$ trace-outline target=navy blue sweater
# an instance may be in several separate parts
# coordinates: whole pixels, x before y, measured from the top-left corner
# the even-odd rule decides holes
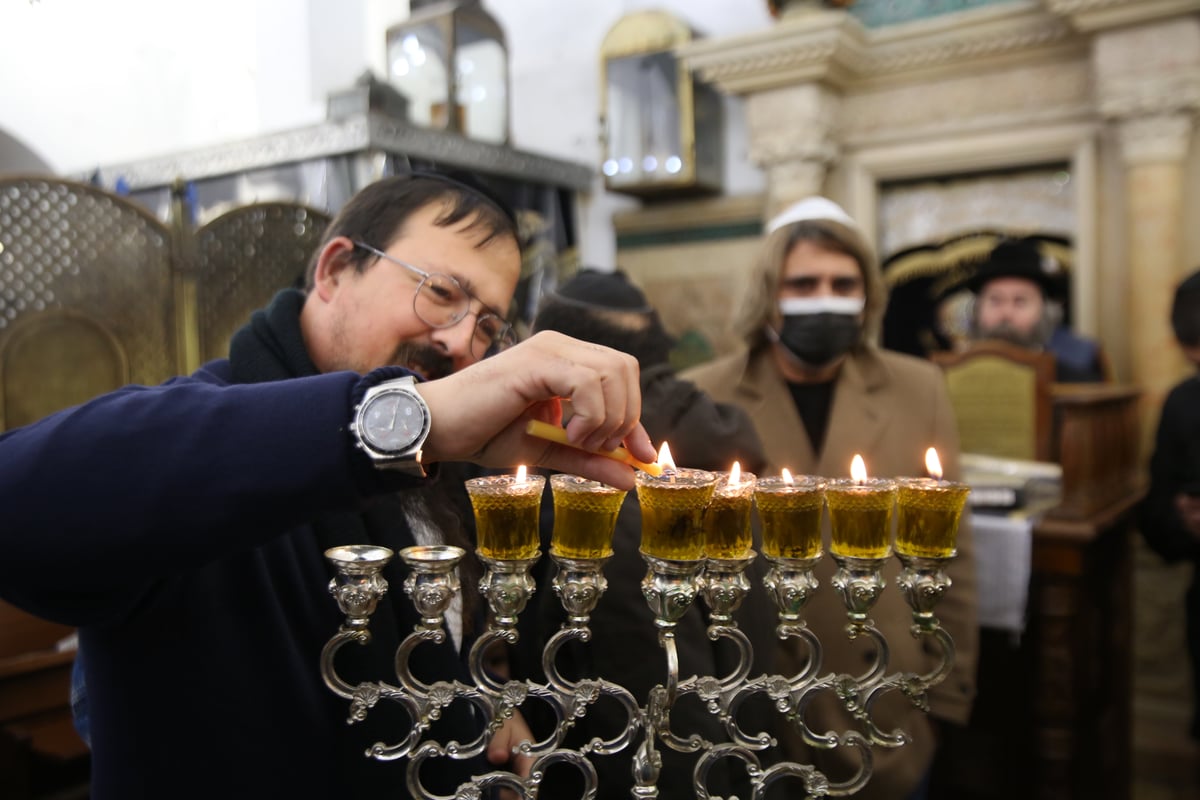
[[[80,627],[91,713],[94,800],[175,797],[322,797],[347,788],[346,796],[405,797],[404,761],[382,763],[362,757],[374,741],[397,742],[409,725],[399,708],[374,711],[365,724],[346,726],[347,703],[325,688],[319,673],[319,653],[342,619],[326,588],[332,573],[322,554],[333,541],[311,523],[346,513],[359,518],[387,517],[399,533],[376,543],[397,548],[413,543],[365,459],[353,449],[347,430],[358,375],[346,372],[247,385],[231,385],[229,363],[221,360],[159,387],[129,387],[0,437],[0,597],[43,617]],[[340,657],[351,680],[385,680],[393,683],[392,650],[417,620],[403,592],[399,558],[386,571],[392,589],[372,621],[375,642]],[[467,678],[451,645],[421,647],[423,680]],[[441,760],[428,783],[446,791],[480,765]],[[478,729],[463,730],[464,715],[450,714],[448,739],[470,740]]]

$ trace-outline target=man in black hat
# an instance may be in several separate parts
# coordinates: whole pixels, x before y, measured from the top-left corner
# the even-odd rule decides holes
[[[1002,339],[1027,348],[1052,352],[1056,359],[1056,380],[1060,382],[1096,382],[1105,380],[1106,372],[1102,353],[1097,343],[1077,335],[1061,324],[1061,307],[1052,299],[1055,289],[1055,276],[1046,269],[1042,255],[1032,239],[1013,239],[1000,241],[967,284],[976,297],[972,318],[972,334],[975,339]]]

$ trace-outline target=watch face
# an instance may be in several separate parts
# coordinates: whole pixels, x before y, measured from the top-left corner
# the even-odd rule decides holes
[[[370,399],[362,414],[362,435],[373,447],[383,452],[403,452],[419,439],[425,427],[426,421],[423,407],[406,392],[397,390],[382,393]]]

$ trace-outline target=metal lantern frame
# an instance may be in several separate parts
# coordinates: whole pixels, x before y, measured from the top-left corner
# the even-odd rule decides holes
[[[665,11],[640,11],[623,16],[609,31],[602,42],[600,70],[601,122],[605,185],[609,191],[645,196],[721,191],[722,171],[723,108],[720,96],[713,88],[698,81],[676,58],[675,49],[694,40],[699,35],[683,20]],[[649,154],[637,153],[637,164],[621,164],[621,160],[632,155],[614,152],[614,110],[609,106],[612,87],[612,61],[641,57],[644,63],[654,59],[670,58],[676,68],[673,89],[678,121],[677,142],[681,162],[676,172],[650,170],[654,174],[639,180],[621,176],[645,173],[642,161]],[[642,118],[641,126],[649,122]]]
[[[464,117],[466,106],[461,102],[458,57],[463,45],[463,33],[469,31],[479,39],[495,42],[503,53],[504,74],[502,82],[504,87],[503,128],[501,136],[489,140],[499,144],[508,144],[510,136],[510,84],[508,68],[508,49],[503,28],[483,7],[480,0],[443,0],[421,4],[413,3],[413,10],[409,17],[387,29],[385,35],[389,55],[388,76],[392,78],[391,52],[395,43],[403,41],[405,36],[435,31],[440,45],[444,46],[446,107],[444,117],[440,123],[435,119],[428,127],[470,136]]]

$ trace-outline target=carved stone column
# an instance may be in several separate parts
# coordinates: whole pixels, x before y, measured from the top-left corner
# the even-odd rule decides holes
[[[1152,439],[1154,422],[1166,392],[1180,379],[1182,362],[1168,318],[1174,289],[1186,269],[1181,256],[1184,162],[1192,129],[1191,115],[1176,112],[1120,121],[1118,130],[1126,172],[1126,196],[1130,318],[1129,335],[1134,382],[1143,389],[1142,439],[1144,455]]]
[[[828,88],[815,82],[756,93],[748,97],[746,106],[751,145],[750,157],[768,172],[769,186],[765,212],[768,219],[791,203],[808,196],[821,193],[827,169],[837,158],[838,150],[834,136],[835,122],[841,99]]]
[[[1181,361],[1168,320],[1173,289],[1187,270],[1182,255],[1185,162],[1193,132],[1195,111],[1200,107],[1200,20],[1193,17],[1104,32],[1097,37],[1093,52],[1101,112],[1115,123],[1126,173],[1126,229],[1130,351],[1134,383],[1142,389],[1142,453],[1148,456],[1158,412],[1166,392],[1182,376]]]

